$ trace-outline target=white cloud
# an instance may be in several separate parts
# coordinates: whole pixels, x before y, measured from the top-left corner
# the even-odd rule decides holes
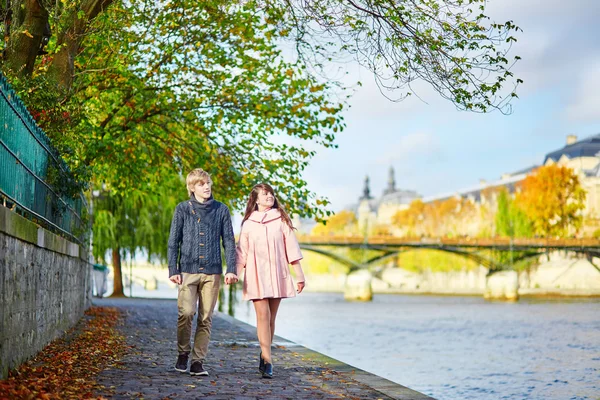
[[[566,111],[567,117],[573,121],[596,121],[600,120],[600,58],[592,66],[588,68],[581,75],[578,86],[572,98],[571,103],[567,106]]]
[[[518,39],[510,54],[522,56],[522,60],[515,65],[513,73],[525,81],[518,93],[523,95],[558,87],[570,79],[580,77],[581,67],[597,54],[600,49],[600,43],[597,39],[600,35],[600,27],[596,22],[600,16],[597,0],[581,0],[566,2],[562,0],[528,1],[518,0],[491,1],[487,11],[492,19],[498,22],[511,20],[524,31],[514,34]]]
[[[354,119],[396,119],[403,116],[405,117],[430,109],[433,104],[442,103],[443,101],[431,88],[426,82],[414,82],[412,89],[407,88],[401,91],[391,92],[380,89],[375,80],[374,74],[354,61],[353,63],[345,64],[348,74],[344,80],[345,85],[351,86],[360,81],[361,86],[354,86],[355,93],[349,100],[350,109],[346,112]],[[418,95],[412,95],[400,101],[391,101],[390,99],[396,99],[405,94],[409,91],[413,91]]]
[[[441,154],[441,148],[438,139],[432,134],[428,132],[415,132],[401,136],[399,140],[394,144],[390,144],[385,151],[381,153],[377,160],[377,164],[386,164],[384,165],[403,163],[413,160],[416,158],[423,159],[439,158]]]

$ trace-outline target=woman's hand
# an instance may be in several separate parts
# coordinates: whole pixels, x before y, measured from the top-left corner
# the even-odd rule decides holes
[[[227,273],[224,278],[225,284],[231,285],[229,284],[235,284],[237,281],[238,283],[238,278],[236,274],[232,273]]]
[[[305,286],[305,282],[303,281],[301,282],[297,282],[297,293],[300,294],[303,290]]]

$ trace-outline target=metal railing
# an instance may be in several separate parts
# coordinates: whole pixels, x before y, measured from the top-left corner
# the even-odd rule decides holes
[[[88,212],[86,200],[80,192],[71,197],[65,194],[65,182],[73,182],[73,176],[64,161],[52,146],[48,137],[38,126],[33,118],[0,72],[0,195],[3,203],[48,229],[61,234],[76,242],[81,244],[86,230],[84,214]]]
[[[512,247],[516,250],[522,248],[547,248],[558,249],[581,248],[600,248],[600,240],[595,238],[564,238],[560,239],[546,238],[517,238],[513,239],[500,237],[496,238],[419,238],[384,236],[371,236],[366,239],[361,235],[347,236],[323,235],[317,236],[301,235],[297,238],[302,245],[322,245],[341,246],[352,245],[375,246],[385,246],[396,247],[400,246],[415,247],[429,247],[444,246],[467,247],[502,248]]]

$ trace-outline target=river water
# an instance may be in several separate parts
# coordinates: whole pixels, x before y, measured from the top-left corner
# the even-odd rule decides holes
[[[477,399],[481,400],[516,399],[600,399],[600,299],[556,300],[539,300],[523,299],[516,303],[489,303],[478,297],[459,297],[376,295],[371,303],[347,303],[341,294],[304,293],[296,298],[283,300],[277,320],[276,334],[322,353],[439,399]],[[239,302],[235,308],[235,318],[255,325],[253,308],[248,302]]]
[[[345,302],[342,294],[304,293],[297,298],[283,300],[277,319],[276,334],[317,351],[441,400],[467,400],[529,399],[552,400],[575,399],[600,399],[600,299],[522,299],[517,303],[488,302],[479,297],[375,295],[372,302]],[[251,302],[237,301],[232,310],[235,317],[255,326],[255,315]],[[177,290],[161,284],[157,291],[146,291],[134,285],[133,296],[176,298]],[[225,303],[223,308],[226,313],[228,308]]]

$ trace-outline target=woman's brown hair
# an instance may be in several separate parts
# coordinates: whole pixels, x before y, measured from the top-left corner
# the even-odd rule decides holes
[[[290,228],[290,229],[294,229],[291,219],[280,203],[275,195],[273,188],[269,185],[265,183],[261,183],[254,186],[251,192],[246,208],[242,224],[248,219],[253,212],[258,210],[257,200],[260,193],[264,191],[271,194],[274,198],[274,205],[270,208],[279,210],[281,215],[282,220],[286,222]]]

